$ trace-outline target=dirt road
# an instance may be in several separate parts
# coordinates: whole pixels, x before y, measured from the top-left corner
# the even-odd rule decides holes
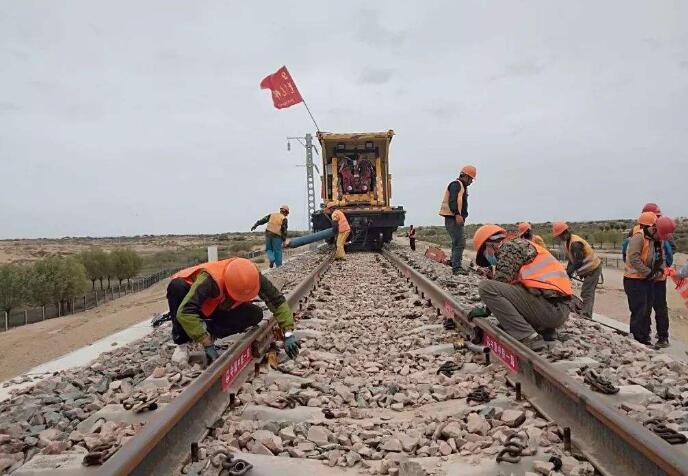
[[[19,375],[34,367],[74,350],[90,344],[98,340],[151,317],[153,313],[167,311],[165,292],[167,284],[166,279],[141,292],[123,297],[88,311],[69,316],[47,320],[43,322],[20,327],[0,334],[0,381]]]

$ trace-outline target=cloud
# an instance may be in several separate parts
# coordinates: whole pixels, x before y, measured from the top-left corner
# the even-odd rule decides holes
[[[545,67],[544,61],[532,60],[524,60],[518,62],[512,63],[505,67],[503,71],[491,77],[490,80],[493,81],[512,78],[521,78],[534,77],[540,75],[544,71]]]
[[[394,31],[386,27],[381,21],[379,12],[370,10],[365,10],[360,13],[358,20],[358,27],[356,33],[356,37],[362,42],[368,45],[376,47],[383,46],[400,47],[404,43],[406,35],[404,31]]]
[[[363,70],[360,75],[358,80],[359,84],[370,85],[379,85],[388,83],[391,79],[393,75],[394,71],[391,69],[370,67]]]
[[[13,103],[9,102],[0,102],[0,113],[4,113],[13,112],[20,110],[19,106]]]

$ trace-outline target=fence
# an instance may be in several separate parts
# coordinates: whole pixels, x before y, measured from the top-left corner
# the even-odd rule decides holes
[[[20,310],[4,311],[4,319],[0,326],[0,331],[6,331],[13,328],[54,318],[85,311],[99,306],[113,300],[145,289],[168,277],[172,274],[187,266],[183,266],[173,269],[160,271],[152,275],[132,280],[128,283],[114,284],[109,289],[96,289],[82,296],[69,299],[60,303],[53,303],[34,308]]]
[[[34,308],[13,310],[9,312],[3,311],[4,318],[0,325],[0,332],[13,328],[46,320],[89,310],[123,296],[143,290],[166,278],[185,267],[197,264],[201,261],[196,261],[186,265],[171,269],[160,271],[152,275],[132,280],[128,283],[114,284],[109,289],[96,289],[82,296],[73,298],[61,303],[53,303]],[[236,255],[252,259],[265,255],[264,249],[240,253]],[[285,249],[284,254],[285,259],[303,250]]]

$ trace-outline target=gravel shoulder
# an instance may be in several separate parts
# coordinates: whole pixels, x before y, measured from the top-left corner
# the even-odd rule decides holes
[[[165,290],[167,285],[166,279],[141,292],[129,295],[84,312],[13,329],[0,335],[0,346],[3,350],[0,359],[0,381],[17,376],[36,366],[72,351],[91,344],[100,339],[147,319],[154,313],[166,312]]]

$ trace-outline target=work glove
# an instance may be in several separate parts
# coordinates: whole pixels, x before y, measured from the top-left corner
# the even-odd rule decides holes
[[[478,317],[482,318],[487,317],[491,315],[491,311],[485,306],[479,306],[475,307],[470,311],[468,315],[468,319],[471,320]]]
[[[285,337],[284,344],[285,351],[290,359],[294,359],[298,356],[299,350],[301,346],[300,344],[293,335],[288,335],[290,336]]]
[[[256,229],[256,225],[253,225],[250,230],[250,231],[254,231]]]
[[[672,277],[677,274],[677,270],[675,268],[671,267],[667,267],[664,271],[664,276],[667,277]]]
[[[211,363],[219,358],[219,354],[214,344],[211,344],[211,345],[204,347],[204,350],[208,360],[208,364],[212,364]]]

